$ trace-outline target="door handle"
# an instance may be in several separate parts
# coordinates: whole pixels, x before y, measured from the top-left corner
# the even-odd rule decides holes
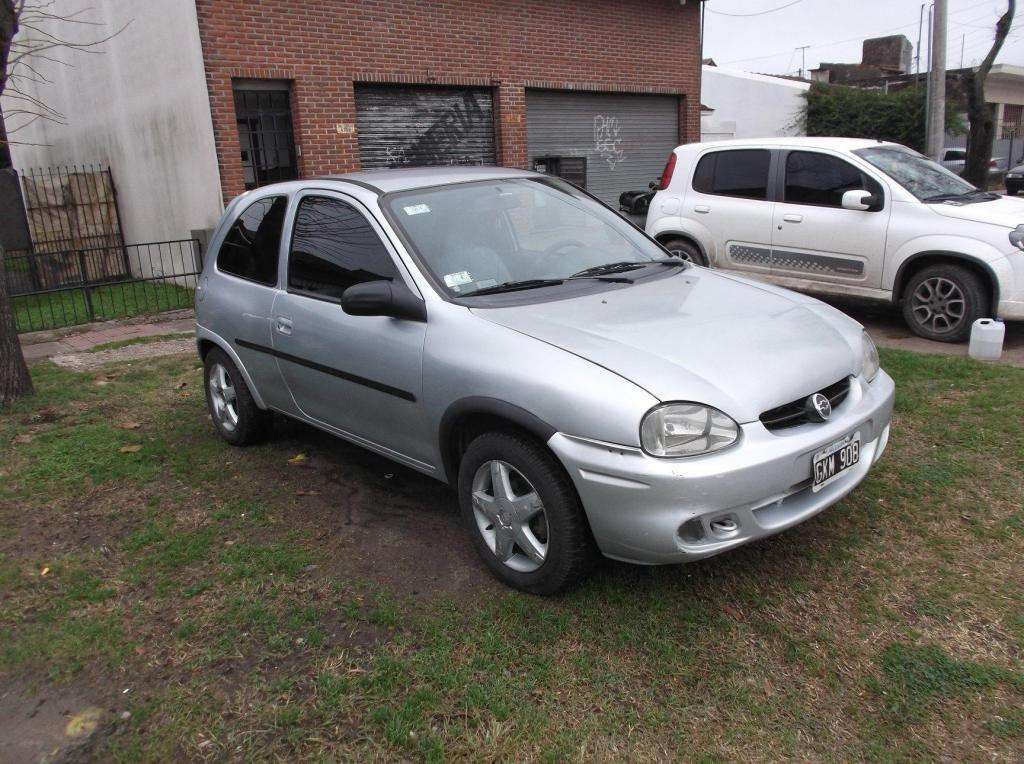
[[[705,214],[710,212],[710,207],[706,205],[695,205],[694,210],[696,213]]]
[[[283,316],[277,316],[274,320],[274,330],[283,335],[291,335],[293,326],[291,319]]]
[[[783,218],[785,222],[795,223],[799,223],[803,220],[802,215],[789,213],[791,214],[785,214]]]

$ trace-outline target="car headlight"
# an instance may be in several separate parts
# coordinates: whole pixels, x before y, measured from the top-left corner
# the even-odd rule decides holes
[[[735,443],[739,436],[739,426],[732,418],[715,408],[696,403],[670,403],[656,407],[646,414],[641,424],[641,443],[645,452],[655,457],[672,457],[691,456],[718,451]]]
[[[1017,226],[1014,230],[1009,233],[1009,240],[1012,245],[1020,250],[1024,250],[1024,224],[1022,224]]]
[[[880,367],[880,362],[877,348],[868,333],[865,330],[862,334],[862,374],[869,383],[876,377]]]

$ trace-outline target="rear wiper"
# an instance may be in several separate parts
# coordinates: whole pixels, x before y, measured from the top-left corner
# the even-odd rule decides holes
[[[528,280],[509,281],[486,287],[462,294],[457,296],[461,297],[478,296],[503,293],[559,285],[564,283],[564,279],[526,279]]]
[[[679,258],[664,258],[646,261],[622,261],[605,264],[585,269],[573,274],[568,278],[583,278],[632,271],[654,264],[660,264],[686,267],[687,263]]]

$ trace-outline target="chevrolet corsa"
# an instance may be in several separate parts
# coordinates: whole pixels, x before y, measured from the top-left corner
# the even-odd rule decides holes
[[[496,168],[426,168],[367,172],[267,186],[234,199],[215,233],[197,292],[197,336],[211,418],[223,439],[240,446],[263,436],[273,411],[302,420],[454,486],[466,527],[485,563],[501,581],[525,591],[550,595],[580,580],[598,555],[641,564],[677,563],[708,557],[798,524],[838,501],[861,481],[886,447],[895,389],[869,337],[855,321],[815,299],[682,262],[587,193],[551,176]]]

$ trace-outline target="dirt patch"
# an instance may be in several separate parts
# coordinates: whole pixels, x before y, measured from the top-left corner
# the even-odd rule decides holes
[[[0,760],[7,762],[75,762],[88,760],[96,744],[114,722],[115,714],[97,704],[96,696],[84,689],[70,686],[55,688],[29,689],[26,685],[13,681],[0,681]]]
[[[265,482],[279,486],[293,497],[286,510],[291,519],[316,527],[311,543],[322,553],[326,572],[334,577],[374,582],[401,596],[431,596],[481,590],[497,586],[476,553],[462,525],[454,491],[438,481],[298,422],[281,422],[275,432],[280,458],[303,453],[306,458],[295,464],[283,458]]]

